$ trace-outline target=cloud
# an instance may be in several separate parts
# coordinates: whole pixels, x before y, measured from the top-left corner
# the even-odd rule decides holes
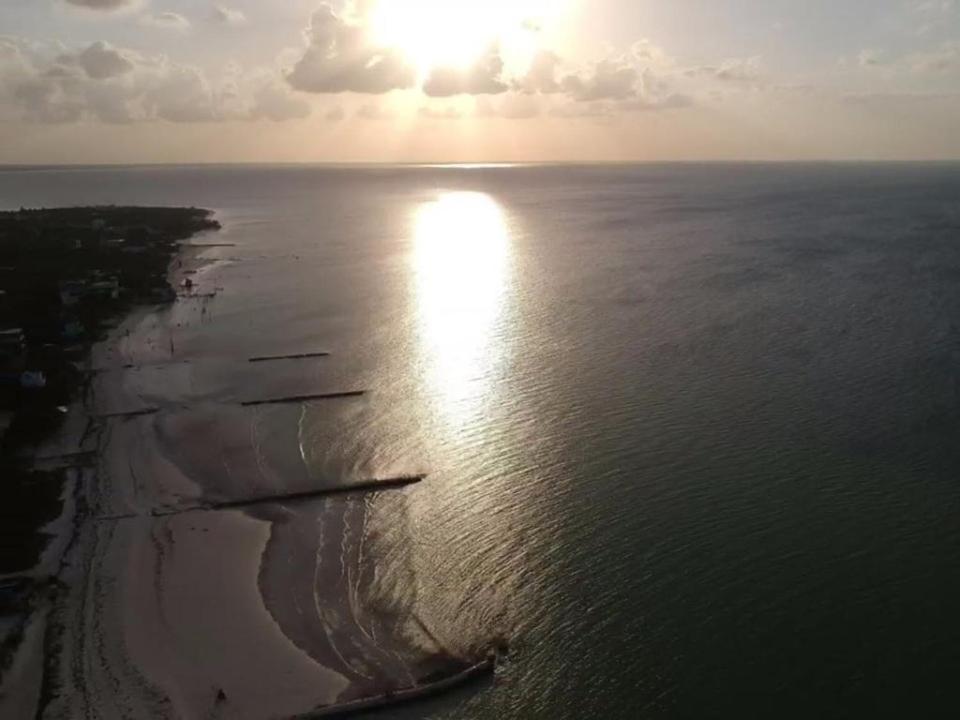
[[[744,58],[733,58],[725,60],[715,65],[706,65],[689,68],[685,73],[690,77],[703,77],[722,82],[747,83],[756,83],[761,79],[762,75],[761,71],[762,61],[759,56]]]
[[[66,51],[58,44],[38,44],[15,38],[0,38],[0,119],[47,123],[62,123],[90,119],[108,123],[150,122],[160,120],[179,123],[269,119],[278,121],[305,117],[311,110],[310,105],[293,94],[279,72],[262,70],[246,74],[235,68],[216,84],[199,68],[174,62],[165,57],[146,57],[131,50],[115,48],[101,41],[82,48]]]
[[[271,74],[265,74],[254,79],[251,95],[252,101],[249,111],[250,119],[267,119],[277,122],[307,118],[311,113],[311,105],[301,97],[294,94],[286,83],[282,83]]]
[[[66,121],[79,116],[79,110],[75,108],[66,109],[51,96],[56,88],[37,75],[33,67],[31,48],[25,43],[16,39],[0,36],[0,119],[6,119],[11,116],[28,115],[35,120]],[[59,112],[53,113],[55,107]]]
[[[513,84],[515,89],[530,94],[540,93],[545,94],[551,94],[561,92],[562,88],[558,79],[561,63],[560,56],[549,50],[540,50],[535,54],[525,75],[515,80]]]
[[[487,95],[504,93],[508,88],[502,79],[504,64],[497,47],[492,47],[481,57],[466,69],[443,67],[432,69],[422,87],[423,93],[431,97],[449,97],[457,95]]]
[[[579,71],[564,76],[558,81],[559,90],[578,102],[589,103],[601,101],[625,101],[638,99],[652,90],[659,74],[674,71],[675,63],[662,49],[647,40],[640,40],[632,45],[625,53],[611,55]],[[549,87],[548,74],[552,73],[551,77],[556,77],[558,61],[546,58],[539,61],[543,64],[538,69],[542,83],[545,79]],[[657,85],[658,93],[665,89]]]
[[[677,84],[682,80],[701,75],[728,80],[755,77],[759,60],[727,61],[718,65],[681,72],[675,61],[660,48],[645,39],[633,44],[625,53],[611,55],[585,67],[568,69],[560,56],[550,50],[542,50],[535,55],[525,75],[511,81],[512,96],[500,106],[488,104],[483,109],[483,113],[523,119],[545,111],[557,117],[611,117],[617,113],[673,109],[694,105],[693,96],[679,90]],[[532,102],[538,96],[550,97],[555,99],[545,109],[541,103]],[[558,98],[564,98],[566,103],[557,104]]]
[[[937,48],[922,52],[916,53],[908,57],[906,61],[911,70],[920,73],[941,73],[960,68],[960,41],[951,41],[943,44]]]
[[[625,100],[636,96],[640,73],[636,67],[622,60],[610,58],[599,61],[584,75],[569,75],[562,80],[561,85],[563,90],[578,102],[591,102],[601,100]]]
[[[76,65],[83,69],[87,76],[92,79],[101,80],[120,76],[131,72],[134,68],[134,63],[128,55],[104,42],[96,42],[79,52],[74,54],[66,53],[59,56],[57,62],[64,65]]]
[[[287,79],[291,86],[302,91],[314,93],[344,93],[383,94],[396,89],[410,88],[415,84],[416,72],[412,65],[396,50],[377,46],[371,39],[367,28],[360,22],[351,21],[340,16],[326,3],[312,15],[306,34],[307,46],[303,54],[288,74]]]
[[[679,92],[673,92],[663,95],[641,96],[619,105],[619,110],[630,112],[648,112],[693,107],[696,103],[693,97]]]
[[[148,77],[144,83],[143,102],[146,117],[180,123],[188,122],[204,122],[218,119],[219,115],[214,93],[208,80],[197,68],[173,64],[163,61],[157,72]]]
[[[140,20],[141,25],[166,29],[179,30],[186,30],[190,28],[191,24],[187,18],[177,13],[166,11],[160,13],[144,15]]]
[[[132,6],[136,0],[64,0],[68,4],[93,10],[106,11],[111,11],[126,7]]]
[[[216,21],[226,25],[241,25],[247,22],[246,15],[240,10],[218,4],[213,7],[213,17]]]
[[[883,68],[888,74],[943,74],[956,70],[960,70],[960,41],[955,40],[942,43],[936,46],[910,53],[892,57],[886,57],[877,51],[871,50],[862,50],[857,57],[858,66],[867,70]]]
[[[648,39],[644,38],[634,43],[625,57],[647,69],[662,71],[676,68],[676,62],[665,50]]]

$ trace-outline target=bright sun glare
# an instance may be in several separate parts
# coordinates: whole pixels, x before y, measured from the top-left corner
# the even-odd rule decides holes
[[[529,60],[537,46],[537,33],[530,29],[530,23],[539,23],[553,15],[561,2],[548,0],[378,0],[371,17],[374,36],[380,44],[398,49],[409,57],[423,74],[436,67],[463,68],[475,61],[493,46],[497,46],[506,59]]]
[[[511,229],[505,212],[491,196],[473,192],[447,192],[418,208],[413,219],[415,275],[417,279],[420,325],[432,386],[440,391],[449,422],[465,419],[462,414],[472,412],[487,394],[485,388],[506,344],[492,341],[504,312],[508,294],[511,259]]]

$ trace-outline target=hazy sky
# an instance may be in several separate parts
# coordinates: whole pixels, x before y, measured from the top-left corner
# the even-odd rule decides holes
[[[417,161],[740,159],[960,159],[960,0],[333,0],[0,0],[0,162]]]

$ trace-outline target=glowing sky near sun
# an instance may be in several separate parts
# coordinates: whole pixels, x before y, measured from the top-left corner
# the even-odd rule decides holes
[[[223,0],[9,0],[0,6],[0,162],[255,161],[424,161],[867,158],[960,158],[960,0],[641,0]]]
[[[566,3],[543,0],[489,0],[482,2],[467,0],[380,0],[373,5],[370,20],[372,32],[377,42],[389,47],[397,47],[414,59],[419,69],[424,73],[437,66],[463,67],[473,62],[492,46],[496,46],[514,60],[513,65],[529,64],[539,42],[537,28],[548,22],[555,22],[562,16]]]

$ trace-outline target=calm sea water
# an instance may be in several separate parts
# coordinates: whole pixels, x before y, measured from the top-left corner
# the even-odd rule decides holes
[[[21,170],[0,171],[0,206],[123,204],[195,205],[216,209],[226,226],[212,273],[222,290],[204,323],[182,331],[176,350],[189,358],[218,360],[192,378],[194,393],[208,402],[280,391],[368,389],[364,402],[306,408],[298,417],[264,415],[261,441],[290,451],[316,477],[332,482],[423,471],[431,477],[416,489],[371,500],[375,528],[364,554],[385,602],[411,610],[451,648],[479,647],[494,634],[510,637],[512,654],[497,683],[384,717],[437,719],[955,717],[960,700],[960,293],[960,167],[953,165],[706,166],[413,168],[201,167]],[[248,367],[225,372],[231,360],[254,354],[329,349],[330,360],[289,371],[275,366],[252,387]]]

